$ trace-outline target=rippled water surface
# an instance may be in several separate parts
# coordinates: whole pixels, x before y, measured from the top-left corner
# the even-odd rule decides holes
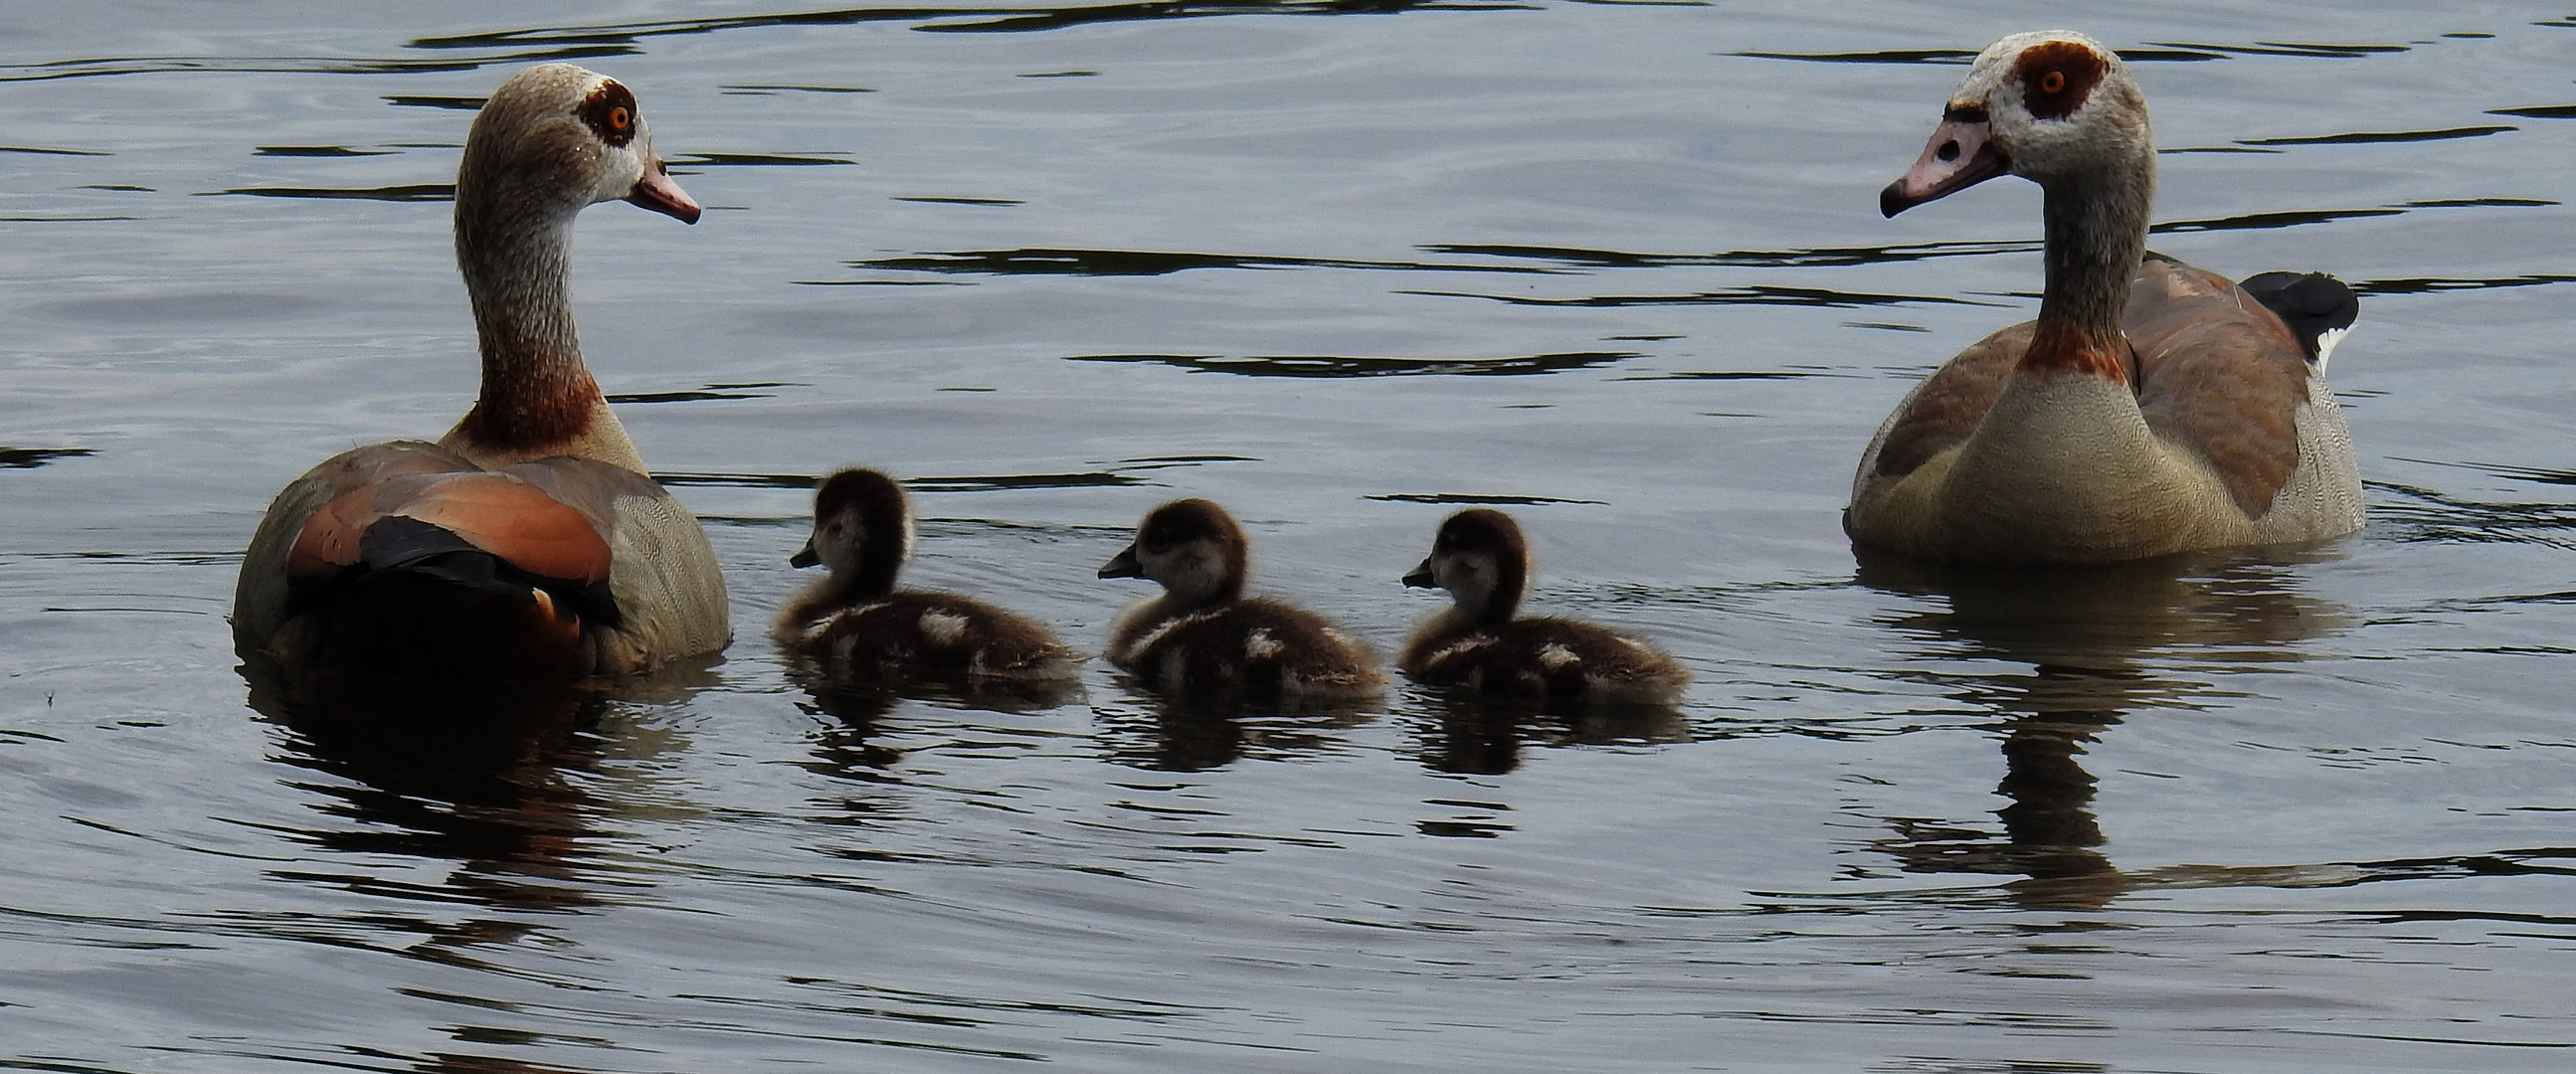
[[[1912,379],[2036,303],[2037,191],[2003,182],[1885,221],[1874,194],[1916,155],[1967,55],[1999,34],[2066,22],[2063,5],[1489,2],[1197,2],[791,10],[641,1],[582,5],[13,4],[0,16],[0,879],[0,1069],[698,1072],[718,1069],[2179,1071],[2564,1070],[2576,1055],[2576,673],[2576,391],[2566,370],[2576,269],[2576,16],[2536,4],[2137,4],[2081,17],[2136,62],[2164,149],[2156,247],[2224,273],[2323,268],[2366,296],[2334,371],[2369,485],[2369,529],[2321,549],[2067,574],[1944,576],[1853,560],[1836,519],[1862,443]],[[575,279],[586,349],[646,459],[706,520],[733,588],[738,640],[722,662],[598,699],[408,697],[293,705],[243,675],[223,619],[241,546],[274,490],[348,445],[443,431],[477,383],[444,200],[473,105],[520,64],[574,58],[629,82],[706,219],[694,228],[611,204],[582,218]],[[1538,545],[1537,605],[1655,637],[1699,677],[1676,711],[1533,715],[1466,707],[1403,687],[1362,713],[1283,715],[1166,709],[1096,665],[1071,699],[813,695],[787,676],[762,627],[794,587],[812,474],[857,461],[913,477],[924,529],[913,581],[996,596],[1091,646],[1137,585],[1092,577],[1145,508],[1183,494],[1231,504],[1257,539],[1257,587],[1304,599],[1388,649],[1434,601],[1396,583],[1456,503],[1510,504]]]

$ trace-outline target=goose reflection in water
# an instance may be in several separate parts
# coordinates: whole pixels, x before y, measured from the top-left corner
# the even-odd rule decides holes
[[[280,835],[317,851],[273,874],[281,879],[434,904],[477,904],[502,913],[475,918],[419,919],[398,926],[425,937],[413,953],[440,961],[479,964],[460,949],[518,943],[548,930],[536,919],[511,912],[581,910],[603,903],[592,848],[606,801],[584,788],[612,742],[619,757],[657,756],[684,746],[669,730],[613,725],[617,701],[556,685],[465,683],[306,675],[287,678],[270,665],[244,665],[252,708],[293,733],[280,739],[279,762],[331,778],[286,777],[282,782],[313,795],[312,807],[332,820]],[[445,882],[425,885],[389,856],[453,865]],[[656,688],[685,689],[679,674],[656,679]],[[369,914],[369,931],[383,930],[394,919]]]
[[[1924,677],[1959,686],[1958,700],[1996,714],[2005,771],[1995,790],[2010,803],[1997,811],[2003,833],[1914,818],[1885,818],[1896,835],[1870,844],[1909,872],[2023,876],[2007,887],[2012,897],[2034,908],[2096,908],[2131,890],[2167,883],[2154,874],[2123,873],[2099,848],[2107,842],[2092,807],[2098,781],[2079,761],[2090,745],[2134,713],[2187,706],[2195,695],[2220,692],[2208,678],[2162,672],[2184,654],[2217,664],[2300,660],[2299,643],[2352,628],[2352,615],[2339,605],[2293,591],[2291,563],[2247,553],[2218,553],[2114,566],[2014,569],[1939,567],[1864,555],[1857,580],[1871,588],[1938,601],[1947,606],[1888,621],[1917,659],[1954,663],[1995,660],[2027,666],[2022,673]]]

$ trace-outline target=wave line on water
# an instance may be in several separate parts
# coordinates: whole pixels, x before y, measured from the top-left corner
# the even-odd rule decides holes
[[[1543,375],[1610,364],[1642,356],[1636,352],[1604,351],[1600,352],[1568,352],[1488,359],[1468,358],[1460,359],[1328,356],[1319,355],[1230,357],[1211,355],[1112,354],[1066,356],[1067,361],[1140,364],[1166,364],[1194,372],[1215,372],[1257,377],[1318,378],[1350,378],[1429,375],[1502,376]]]
[[[1715,291],[1660,295],[1604,295],[1555,298],[1418,290],[1407,290],[1398,293],[1437,297],[1473,298],[1519,306],[1554,307],[1621,308],[1643,306],[1732,305],[1849,308],[1926,304],[2000,307],[2005,304],[1951,297],[1850,292],[1822,288],[1755,285]]]
[[[908,21],[911,29],[928,32],[1035,32],[1104,23],[1272,15],[1383,15],[1422,11],[1452,12],[1537,10],[1542,5],[1518,0],[1135,0],[1126,2],[1056,7],[1009,7],[985,5],[868,7],[563,27],[541,27],[417,38],[407,43],[410,48],[433,50],[542,46],[560,49],[607,49],[640,53],[643,39],[787,26],[810,27]]]
[[[1064,248],[1021,248],[1017,249],[928,252],[896,257],[848,261],[852,268],[942,273],[1016,275],[1156,276],[1196,269],[1328,269],[1545,274],[1563,271],[1545,267],[1392,261],[1298,256]]]

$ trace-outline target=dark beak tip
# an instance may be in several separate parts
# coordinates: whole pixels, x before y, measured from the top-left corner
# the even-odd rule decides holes
[[[1884,218],[1892,218],[1916,204],[1906,196],[1902,189],[1902,180],[1886,186],[1880,194],[1880,208]]]

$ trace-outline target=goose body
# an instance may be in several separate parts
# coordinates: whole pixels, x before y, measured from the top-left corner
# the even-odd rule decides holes
[[[790,562],[797,567],[825,564],[831,572],[786,606],[772,633],[778,642],[828,676],[841,679],[913,676],[940,678],[1048,680],[1072,678],[1082,659],[1041,625],[1003,609],[953,593],[895,589],[898,574],[913,545],[914,523],[901,485],[878,471],[851,468],[829,476],[817,488],[813,536]]]
[[[701,210],[667,175],[630,91],[615,81],[568,64],[545,64],[520,72],[496,91],[475,119],[460,168],[456,196],[456,247],[478,327],[483,381],[475,407],[437,443],[397,441],[356,448],[325,461],[284,488],[254,532],[237,584],[232,621],[239,644],[293,669],[311,666],[446,678],[579,678],[629,675],[721,649],[730,637],[726,590],[709,541],[694,516],[649,476],[582,359],[568,302],[569,233],[575,214],[591,203],[618,198],[693,224]]]
[[[1367,698],[1380,693],[1384,683],[1368,651],[1316,614],[1277,600],[1242,596],[1248,576],[1248,538],[1225,509],[1205,499],[1185,499],[1162,505],[1146,516],[1133,543],[1099,569],[1102,578],[1143,577],[1163,585],[1165,593],[1129,608],[1111,627],[1107,659],[1162,694],[1239,693],[1324,700]]]
[[[1881,427],[1861,459],[1844,525],[1857,546],[1935,560],[2010,562],[2110,562],[2212,548],[2310,542],[2350,534],[2363,523],[2352,441],[2322,373],[2325,351],[2352,319],[2348,291],[2330,279],[2251,294],[2220,276],[2144,250],[2155,163],[2143,96],[2116,53],[2076,33],[2055,31],[2007,36],[1977,57],[1920,160],[1881,195],[1887,216],[2005,173],[2026,176],[2044,188],[2045,285],[2038,319],[1997,332],[1953,358],[1909,393]],[[2266,300],[2300,311],[2326,305],[2295,331]]]
[[[1691,680],[1687,669],[1644,643],[1596,625],[1562,618],[1518,616],[1531,566],[1527,545],[1516,523],[1501,511],[1479,508],[1454,513],[1439,529],[1431,554],[1402,580],[1409,587],[1445,589],[1453,598],[1453,607],[1431,615],[1414,631],[1397,662],[1400,671],[1423,684],[1530,698],[1612,703],[1670,703]]]

